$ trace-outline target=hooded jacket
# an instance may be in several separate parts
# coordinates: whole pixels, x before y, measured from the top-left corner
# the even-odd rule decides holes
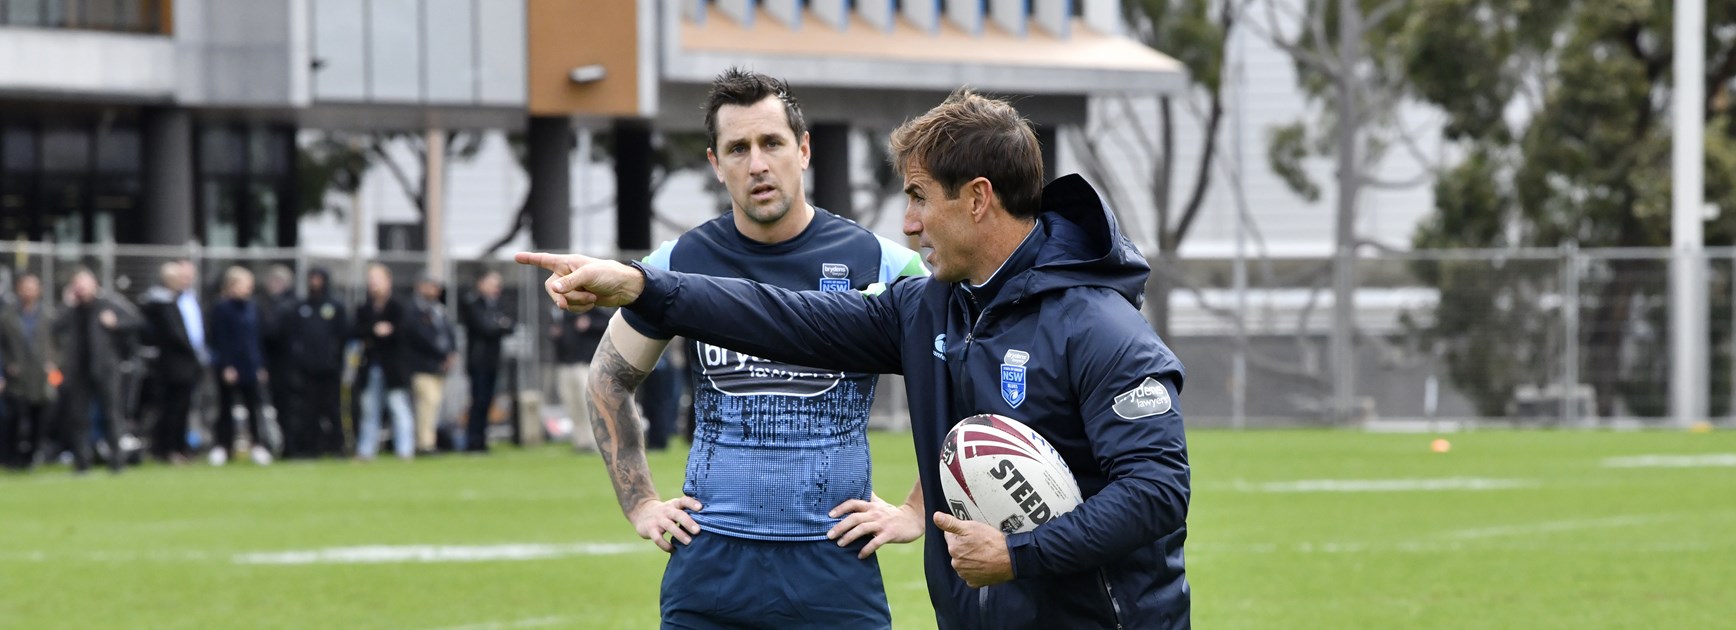
[[[630,309],[670,332],[769,358],[822,368],[904,374],[927,514],[949,511],[940,482],[940,451],[946,433],[961,419],[981,413],[997,413],[1023,421],[1053,445],[1073,471],[1086,501],[1034,530],[1006,537],[1015,577],[1011,582],[973,590],[952,570],[943,535],[928,519],[924,569],[939,628],[1188,628],[1191,602],[1182,555],[1190,482],[1179,396],[1184,368],[1137,311],[1150,268],[1084,178],[1071,174],[1045,186],[1040,217],[1030,236],[983,287],[913,278],[863,296],[790,291],[741,280],[671,273],[641,266],[646,288]]]
[[[309,290],[307,296],[289,315],[288,331],[289,349],[295,365],[301,373],[313,377],[337,378],[343,369],[345,347],[350,330],[345,305],[331,297],[329,286],[329,272],[322,268],[315,268],[309,272],[309,277],[320,276],[322,289],[318,291]]]

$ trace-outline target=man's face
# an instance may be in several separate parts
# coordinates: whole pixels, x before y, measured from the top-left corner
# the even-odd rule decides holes
[[[321,274],[310,274],[307,278],[307,288],[310,293],[316,293],[323,292],[325,288],[325,276]]]
[[[254,281],[252,277],[245,276],[241,276],[236,278],[231,284],[231,296],[238,299],[246,298],[252,294],[254,289]]]
[[[17,284],[16,292],[22,302],[33,303],[40,299],[41,291],[40,280],[34,276],[25,276],[20,278]]]
[[[439,284],[432,282],[425,281],[419,283],[417,289],[419,294],[423,299],[431,301],[438,301],[440,294],[440,288]]]
[[[180,264],[182,271],[180,275],[181,283],[177,290],[185,291],[197,286],[197,267],[191,261]]]
[[[368,292],[372,297],[383,299],[389,296],[391,291],[391,279],[387,272],[379,268],[371,268],[368,273],[367,284]]]
[[[97,285],[94,276],[88,273],[79,273],[74,275],[70,282],[73,294],[78,301],[83,302],[88,302],[96,295]]]
[[[957,282],[970,278],[972,243],[976,231],[970,217],[970,202],[966,195],[960,194],[956,199],[948,199],[943,187],[919,165],[907,164],[904,177],[907,206],[903,227],[904,234],[918,238],[919,247],[932,250],[923,258],[934,278],[944,282]]]
[[[488,273],[478,279],[477,289],[480,294],[489,299],[493,299],[498,298],[501,292],[501,278],[498,274],[492,273]]]
[[[735,209],[756,223],[772,224],[781,220],[804,195],[802,174],[808,166],[810,155],[807,133],[798,139],[793,134],[782,103],[777,97],[768,97],[750,106],[724,105],[716,111],[717,146],[707,149],[707,156],[719,181],[725,185]]]

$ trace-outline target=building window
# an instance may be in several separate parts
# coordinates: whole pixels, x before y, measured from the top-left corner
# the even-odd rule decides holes
[[[162,33],[166,31],[163,21],[166,0],[0,0],[0,25],[141,33]]]
[[[287,128],[225,125],[213,125],[200,129],[198,143],[200,227],[205,245],[239,247],[286,245],[288,238],[281,228],[284,222],[292,219],[283,216],[293,181],[290,161],[293,157],[292,130]]]

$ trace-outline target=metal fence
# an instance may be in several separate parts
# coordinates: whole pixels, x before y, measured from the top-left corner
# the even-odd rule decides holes
[[[1552,250],[1476,250],[1389,252],[1360,256],[1355,267],[1356,395],[1352,423],[1382,421],[1456,421],[1549,426],[1660,427],[1668,421],[1671,368],[1668,291],[1671,257],[1670,250],[1579,250],[1570,247]],[[1167,270],[1178,286],[1171,295],[1169,343],[1189,368],[1184,401],[1191,424],[1241,426],[1330,425],[1333,375],[1326,358],[1333,313],[1329,259],[1245,260],[1246,285],[1235,286],[1232,260],[1184,259]],[[1736,294],[1735,251],[1724,249],[1706,253],[1710,420],[1729,422],[1736,411],[1736,338],[1732,294]]]
[[[1668,290],[1669,250],[1561,250],[1466,250],[1367,253],[1357,261],[1355,410],[1351,423],[1426,421],[1552,426],[1662,426],[1669,412],[1670,362]],[[1245,285],[1237,286],[1234,260],[1187,259],[1153,266],[1174,280],[1166,340],[1189,368],[1183,403],[1192,426],[1331,426],[1332,374],[1326,357],[1333,314],[1329,259],[1257,259],[1245,261]],[[92,269],[104,285],[134,300],[153,284],[160,263],[182,257],[198,262],[204,294],[214,296],[223,269],[236,263],[262,274],[274,263],[291,268],[300,290],[310,269],[321,266],[331,272],[332,290],[352,306],[361,300],[365,265],[379,262],[392,270],[397,293],[408,296],[427,259],[420,253],[389,253],[366,259],[314,257],[297,250],[57,245],[0,242],[0,280],[19,267],[35,270],[46,279],[48,296],[55,296],[78,265]],[[532,420],[563,417],[553,387],[552,355],[542,340],[554,316],[542,292],[543,272],[501,260],[453,260],[436,274],[448,281],[447,301],[454,310],[483,268],[503,272],[505,301],[517,305],[519,328],[504,344],[510,366],[501,386],[532,396]],[[1736,248],[1706,252],[1710,420],[1736,421],[1736,308]],[[907,426],[900,380],[884,379],[874,415],[877,427]],[[452,401],[466,398],[462,373],[449,380]]]
[[[429,270],[424,253],[386,252],[366,259],[312,256],[295,249],[173,247],[117,245],[76,245],[21,242],[0,242],[0,295],[10,299],[13,277],[18,270],[31,270],[43,278],[44,299],[57,304],[62,290],[78,268],[90,269],[104,288],[136,304],[148,288],[158,283],[159,268],[166,262],[183,259],[193,261],[198,271],[198,288],[207,305],[217,298],[223,271],[234,264],[250,269],[261,279],[256,290],[263,291],[263,279],[272,265],[284,265],[294,274],[297,295],[305,295],[307,272],[319,267],[329,272],[331,294],[352,309],[364,299],[366,266],[377,263],[391,270],[395,295],[408,300],[419,277],[430,271],[445,282],[447,304],[456,321],[460,300],[471,293],[475,282],[485,268],[500,271],[503,277],[502,303],[513,305],[520,326],[503,341],[504,364],[499,389],[520,403],[511,410],[531,414],[530,422],[509,425],[515,438],[540,439],[541,432],[524,430],[536,427],[549,386],[545,386],[545,361],[552,360],[539,340],[552,315],[542,291],[542,273],[503,260],[450,260],[441,269]],[[449,374],[444,418],[460,413],[469,391],[461,368]],[[462,349],[464,332],[460,326],[458,333]]]

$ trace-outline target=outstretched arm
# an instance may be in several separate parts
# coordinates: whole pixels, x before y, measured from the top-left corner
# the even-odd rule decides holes
[[[654,367],[668,341],[649,338],[636,332],[618,314],[612,321],[592,360],[588,386],[591,394],[589,402],[593,431],[621,508],[641,537],[651,540],[666,552],[673,550],[673,544],[664,538],[667,534],[684,544],[691,542],[691,535],[698,533],[699,527],[686,511],[702,509],[697,500],[684,496],[666,502],[660,499],[651,477],[641,431],[641,415],[634,401],[634,393]]]
[[[906,282],[872,293],[797,292],[748,280],[672,272],[573,255],[519,253],[515,259],[522,264],[534,264],[552,272],[544,287],[557,306],[580,313],[598,306],[626,306],[660,330],[758,356],[812,367],[858,372],[901,373],[899,294],[916,286]]]

